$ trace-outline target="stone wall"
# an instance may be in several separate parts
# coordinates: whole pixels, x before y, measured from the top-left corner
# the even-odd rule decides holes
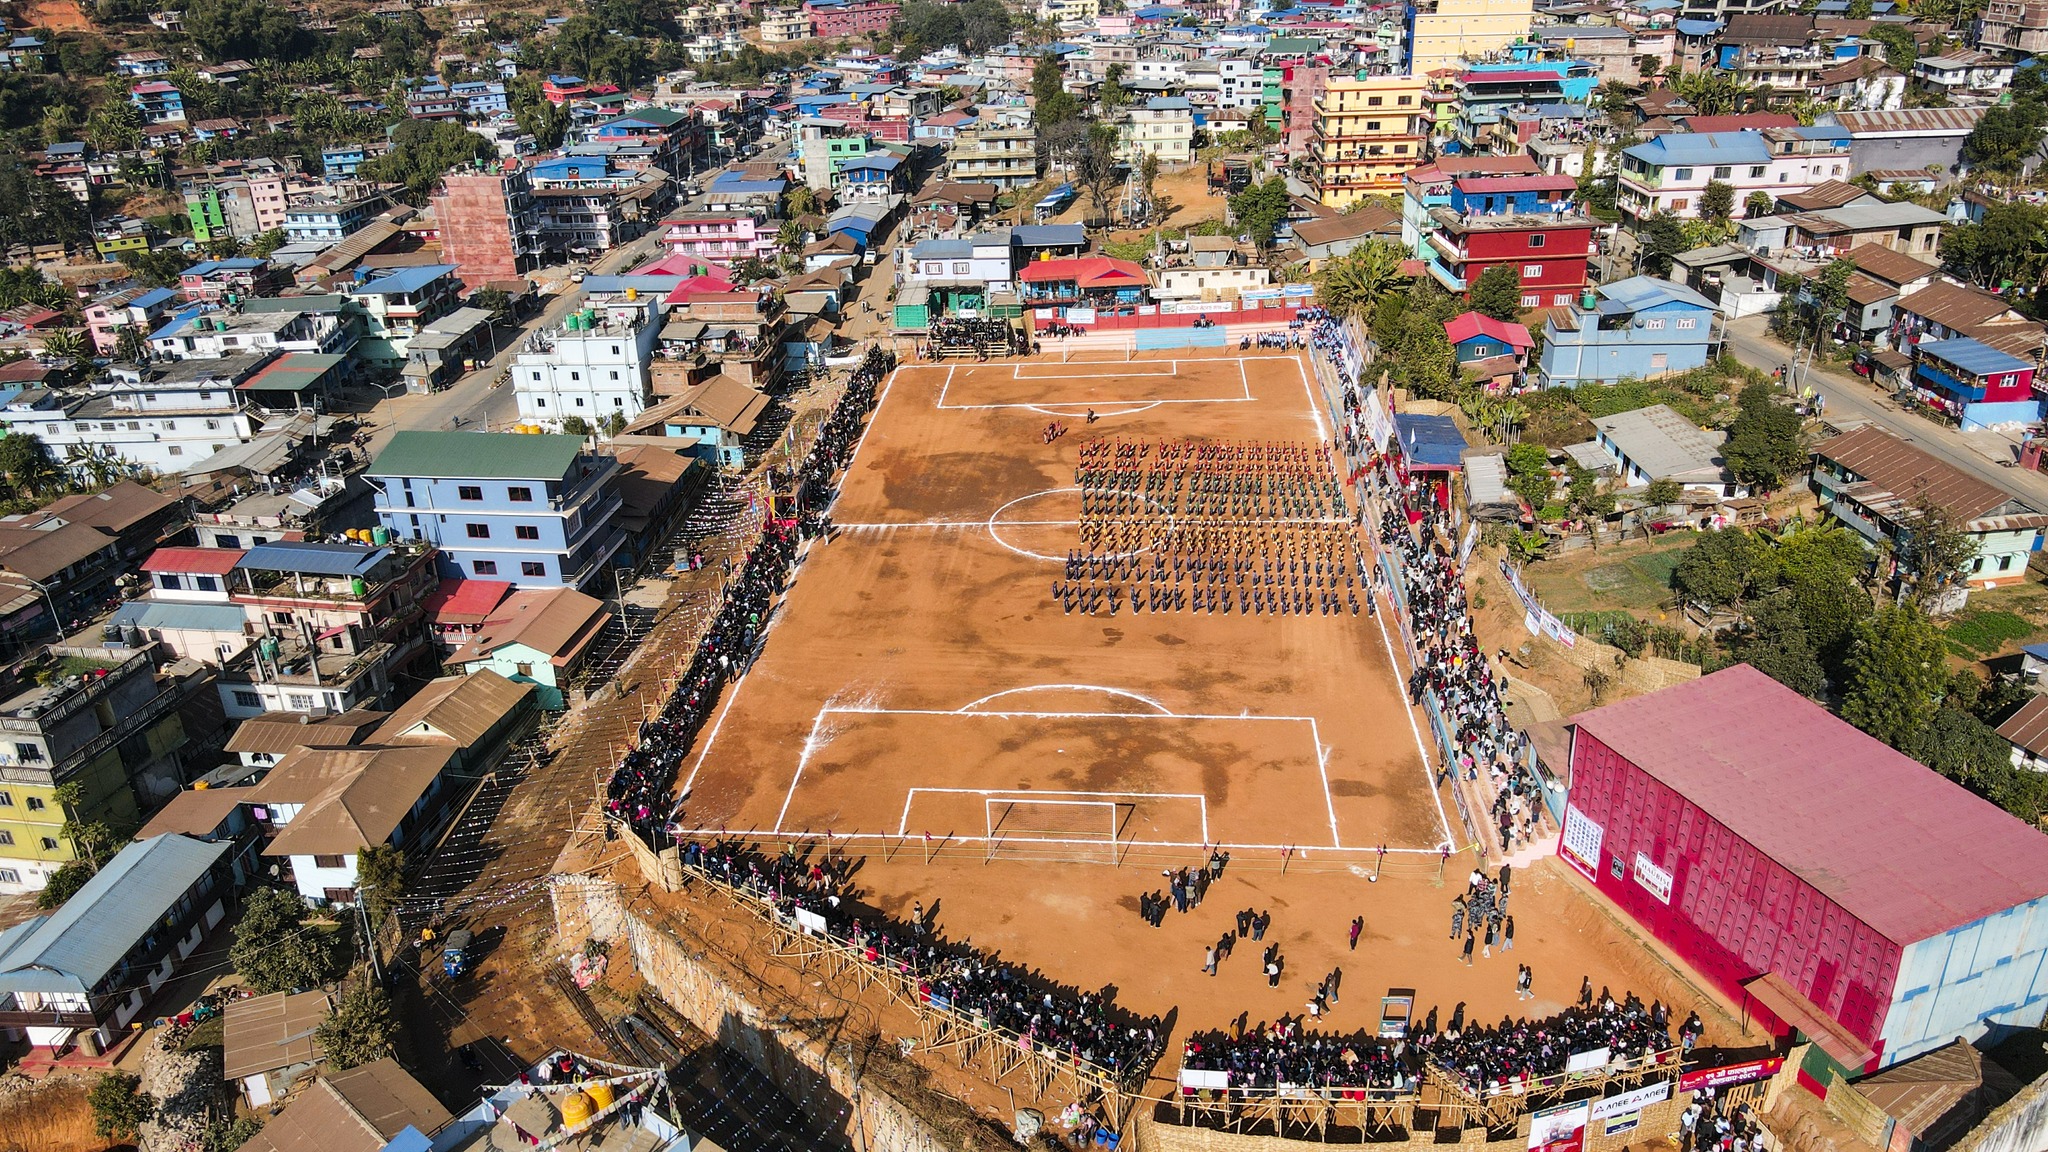
[[[684,1018],[772,1080],[817,1129],[845,1132],[861,1152],[970,1152],[1001,1147],[985,1124],[977,1123],[963,1105],[951,1104],[952,1115],[935,1117],[930,1093],[914,1109],[898,1095],[914,1078],[877,1053],[858,1053],[852,1040],[821,1041],[791,1026],[792,1017],[809,1014],[801,1005],[770,1006],[775,998],[765,986],[737,987],[728,980],[718,958],[652,918],[627,908],[619,885],[587,878],[557,877],[551,885],[558,937],[566,949],[592,936],[613,943],[615,963],[626,950],[648,985]],[[891,1082],[886,1090],[874,1081]]]

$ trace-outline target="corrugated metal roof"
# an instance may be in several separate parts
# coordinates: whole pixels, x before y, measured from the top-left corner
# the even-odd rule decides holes
[[[2014,501],[2012,494],[1967,473],[1874,425],[1867,425],[1827,440],[1813,448],[1816,456],[1833,461],[1884,492],[1905,500],[1925,500],[1966,521],[1973,521]]]
[[[328,993],[317,990],[295,994],[280,992],[227,1003],[224,1013],[222,1077],[231,1081],[253,1075],[315,1062],[324,1056],[313,1032],[333,1010]]]
[[[1893,111],[1842,111],[1828,114],[1840,126],[1848,129],[1855,137],[1883,134],[1915,135],[1936,134],[1967,134],[1983,116],[1984,108],[1906,108]]]
[[[2036,755],[2048,755],[2048,696],[2034,695],[2023,706],[1997,728],[1997,733],[2011,744]]]
[[[1411,465],[1440,470],[1460,468],[1467,443],[1451,417],[1398,412],[1393,418],[1401,449],[1407,456]]]
[[[1653,480],[1667,478],[1686,480],[1718,480],[1726,469],[1719,443],[1694,423],[1666,405],[1659,404],[1594,419],[1594,424],[1635,466]]]
[[[1982,342],[1964,336],[1945,340],[1923,341],[1915,346],[1915,351],[1979,375],[2022,371],[2033,367],[2028,362],[1990,347]]]
[[[457,479],[503,478],[508,479],[559,480],[566,476],[583,449],[583,438],[571,435],[523,435],[512,433],[453,432],[408,430],[396,433],[367,471],[370,476]]]
[[[162,835],[126,846],[66,902],[0,956],[0,991],[57,991],[88,992],[102,981],[143,936],[155,930],[164,914],[231,849],[232,844],[202,842],[180,835]]]
[[[240,570],[271,571],[334,577],[361,575],[371,570],[389,552],[389,548],[348,544],[292,541],[275,541],[253,546],[235,567]]]
[[[199,631],[226,633],[241,633],[247,623],[246,611],[239,605],[230,603],[196,603],[144,600],[125,603],[112,616],[110,622],[150,630]]]
[[[1578,715],[1573,723],[1649,775],[1671,788],[1895,944],[1908,944],[2048,895],[2048,837],[1745,664],[1692,681]]]
[[[158,548],[147,557],[142,566],[142,571],[152,573],[199,574],[224,575],[232,571],[244,554],[242,549],[183,547],[167,546]]]

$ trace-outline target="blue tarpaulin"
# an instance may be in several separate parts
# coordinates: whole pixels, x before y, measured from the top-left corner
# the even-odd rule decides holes
[[[1407,457],[1411,471],[1434,471],[1457,470],[1462,467],[1462,456],[1467,444],[1451,417],[1414,414],[1395,414],[1394,422],[1401,450]]]

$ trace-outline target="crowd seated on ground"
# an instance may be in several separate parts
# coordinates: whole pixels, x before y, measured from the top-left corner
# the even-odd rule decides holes
[[[1166,1025],[1159,1018],[1138,1017],[1114,1008],[1105,994],[1068,990],[1018,966],[998,961],[968,946],[939,939],[924,926],[921,903],[911,924],[899,923],[857,903],[848,884],[853,864],[842,857],[807,862],[791,850],[772,857],[733,842],[706,844],[692,841],[682,845],[683,866],[760,899],[784,923],[824,934],[859,953],[866,962],[887,967],[914,980],[922,1002],[1016,1034],[1022,1046],[1090,1065],[1116,1076],[1148,1069],[1163,1045]]]
[[[1385,1038],[1368,1031],[1339,1034],[1306,1031],[1297,1016],[1233,1033],[1217,1031],[1194,1035],[1184,1043],[1183,1070],[1228,1073],[1230,1089],[1310,1088],[1361,1099],[1413,1092],[1427,1062],[1457,1077],[1475,1093],[1491,1094],[1565,1071],[1572,1056],[1606,1050],[1601,1066],[1659,1056],[1671,1048],[1668,1013],[1660,1003],[1646,1007],[1632,994],[1619,1003],[1604,994],[1599,1000],[1538,1021],[1504,1018],[1494,1026],[1462,1025],[1455,1017],[1450,1028],[1413,1037]]]

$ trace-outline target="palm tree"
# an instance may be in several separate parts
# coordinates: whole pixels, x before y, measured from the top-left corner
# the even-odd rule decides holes
[[[89,346],[84,331],[76,329],[58,329],[44,336],[42,342],[43,353],[52,357],[77,359],[84,358],[89,352]]]
[[[1398,282],[1406,253],[1396,245],[1386,241],[1374,240],[1328,263],[1317,275],[1319,296],[1327,307],[1339,315],[1350,316],[1367,311]]]

